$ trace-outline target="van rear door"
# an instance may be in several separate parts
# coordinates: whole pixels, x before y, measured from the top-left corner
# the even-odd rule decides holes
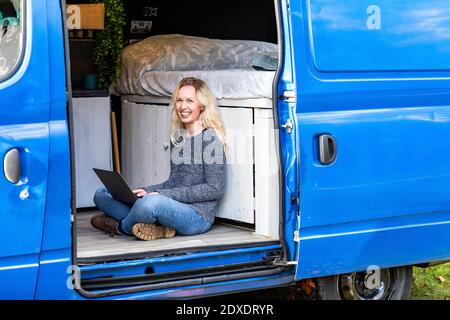
[[[448,43],[450,31],[449,9],[450,1],[405,1],[303,0],[290,2],[290,24],[292,31],[296,92],[296,120],[298,124],[300,153],[300,223],[297,279],[367,270],[372,265],[384,268],[437,260],[450,259],[450,115],[450,47]]]
[[[39,265],[46,196],[49,144],[49,130],[48,126],[50,101],[49,84],[50,77],[48,64],[47,27],[45,13],[45,1],[27,1],[3,1],[0,10],[3,10],[0,31],[0,157],[3,169],[0,176],[0,298],[13,299],[33,299]],[[32,16],[40,18],[32,19]]]

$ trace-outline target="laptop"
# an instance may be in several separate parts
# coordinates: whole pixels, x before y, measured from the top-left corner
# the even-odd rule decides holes
[[[117,200],[133,205],[138,198],[133,192],[131,188],[127,184],[121,174],[113,171],[103,170],[104,169],[92,168],[106,188],[116,200]]]

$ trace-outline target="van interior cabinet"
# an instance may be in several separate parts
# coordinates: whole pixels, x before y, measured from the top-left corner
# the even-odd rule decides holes
[[[130,187],[134,189],[160,183],[168,179],[170,172],[170,143],[169,132],[171,117],[170,109],[165,105],[134,103],[125,100],[122,105],[122,123],[121,148],[123,175]]]
[[[278,193],[278,163],[276,157],[271,104],[248,101],[239,101],[231,103],[224,101],[219,101],[219,106],[225,126],[229,148],[226,155],[227,159],[227,181],[225,195],[220,204],[217,217],[254,225],[255,233],[272,238],[278,238],[278,222],[279,218]],[[170,140],[169,135],[171,116],[171,110],[168,106],[168,99],[153,97],[122,96],[122,157],[123,175],[126,181],[134,188],[160,183],[168,179],[170,172]]]
[[[221,114],[226,129],[227,139],[229,146],[226,154],[227,160],[227,180],[224,197],[221,201],[217,215],[219,217],[252,224],[254,223],[254,210],[253,183],[254,179],[253,162],[253,144],[252,129],[253,115],[252,109],[248,108],[228,107],[220,107]]]
[[[76,177],[76,208],[94,207],[93,196],[96,190],[103,185],[91,168],[98,168],[108,170],[112,170],[112,157],[110,100],[108,92],[74,91],[72,100],[73,106],[73,121]]]

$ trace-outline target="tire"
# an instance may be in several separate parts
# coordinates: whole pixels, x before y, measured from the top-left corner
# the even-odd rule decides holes
[[[368,274],[367,272],[357,272],[326,277],[316,279],[317,288],[317,293],[320,299],[325,300],[407,300],[410,295],[412,287],[412,281],[413,271],[412,266],[399,267],[384,269],[380,269],[380,285],[374,289],[367,288],[364,280]]]

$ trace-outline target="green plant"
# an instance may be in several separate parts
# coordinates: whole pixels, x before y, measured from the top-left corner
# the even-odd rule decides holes
[[[125,24],[125,14],[123,4],[121,0],[92,0],[91,3],[104,3],[105,7],[105,26],[104,30],[98,30],[95,35],[94,62],[98,69],[98,87],[101,89],[107,89],[117,79],[119,70],[117,62],[125,43],[123,31]]]

